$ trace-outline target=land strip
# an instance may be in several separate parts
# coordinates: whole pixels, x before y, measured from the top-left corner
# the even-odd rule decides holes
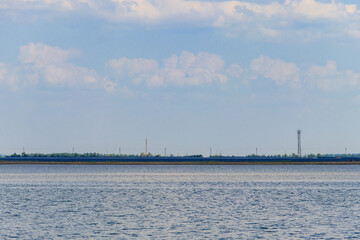
[[[213,161],[160,161],[133,161],[135,162],[127,161],[6,161],[0,160],[0,165],[18,164],[53,165],[360,165],[360,161],[306,161],[302,162],[298,161],[294,162],[288,161],[243,161],[239,162]]]

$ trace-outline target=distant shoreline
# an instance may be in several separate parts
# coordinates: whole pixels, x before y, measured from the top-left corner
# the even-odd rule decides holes
[[[27,156],[23,157],[4,157],[0,158],[0,164],[45,164],[60,165],[58,164],[67,165],[360,165],[360,157],[339,156],[317,157],[282,157],[260,156],[223,156],[219,157],[217,156],[205,157],[199,156],[191,157],[187,156],[171,157],[141,157],[137,156],[117,157],[78,157],[74,156],[68,157],[37,157]]]
[[[347,161],[334,161],[304,162],[277,161],[273,161],[239,162],[211,161],[195,161],[183,162],[173,161],[169,162],[159,161],[150,161],[142,162],[138,161],[134,162],[108,161],[0,161],[0,165],[53,165],[360,165],[360,161],[351,162]]]

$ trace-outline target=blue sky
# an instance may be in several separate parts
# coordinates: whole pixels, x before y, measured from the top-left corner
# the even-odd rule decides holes
[[[260,154],[277,154],[297,152],[296,129],[303,129],[303,153],[343,153],[345,148],[354,153],[360,152],[360,125],[357,121],[360,117],[360,12],[357,1],[324,1],[306,0],[258,1],[112,0],[97,1],[93,0],[1,0],[0,8],[0,152],[6,154],[22,151],[23,146],[27,152],[70,152],[73,146],[77,152],[91,152],[114,153],[121,147],[123,153],[139,153],[144,151],[144,142],[147,137],[150,152],[163,154],[165,146],[171,154],[209,154],[209,150],[226,155],[242,155],[254,153],[257,146]]]

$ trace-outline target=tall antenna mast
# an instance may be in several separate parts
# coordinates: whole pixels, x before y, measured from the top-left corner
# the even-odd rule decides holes
[[[297,129],[298,141],[298,157],[301,157],[301,132],[303,132],[299,129],[298,131]]]
[[[148,141],[146,137],[145,142],[145,154],[147,157],[147,145]]]

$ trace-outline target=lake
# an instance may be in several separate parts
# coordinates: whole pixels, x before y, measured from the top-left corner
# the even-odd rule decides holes
[[[360,239],[360,165],[228,165],[224,166],[208,165],[153,166],[149,165],[128,166],[120,165],[0,165],[0,239],[166,239],[321,239]]]

